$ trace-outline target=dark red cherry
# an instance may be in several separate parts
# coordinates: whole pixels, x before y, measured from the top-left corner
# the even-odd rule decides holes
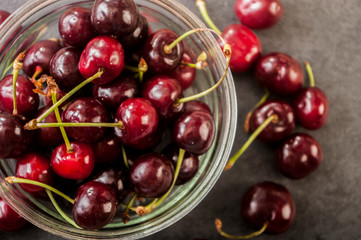
[[[0,10],[0,26],[10,15],[10,13],[6,11],[2,10]]]
[[[16,92],[17,108],[18,114],[28,117],[31,117],[35,115],[38,109],[39,105],[39,95],[33,92],[34,86],[27,78],[19,74],[17,78],[16,87]],[[9,75],[1,80],[0,85],[0,111],[4,112],[13,113],[13,75]]]
[[[96,32],[93,27],[91,23],[90,14],[91,16],[91,10],[86,8],[80,7],[73,7],[66,10],[60,17],[58,25],[59,33],[62,39],[68,44],[75,47],[84,47],[92,38],[96,36]]]
[[[47,74],[49,73],[49,68],[51,59],[54,55],[61,47],[61,46],[57,41],[51,40],[41,40],[28,47],[30,48],[26,51],[25,56],[23,62],[23,67],[22,69],[27,76],[32,77],[35,71],[35,68],[38,66],[42,68],[42,73]]]
[[[139,14],[137,25],[135,29],[132,33],[125,35],[119,36],[118,39],[121,43],[123,47],[126,51],[137,48],[142,47],[149,35],[149,27],[147,19],[143,16]]]
[[[195,79],[196,75],[196,70],[194,67],[186,66],[188,65],[179,64],[175,71],[170,74],[170,78],[171,77],[175,79],[179,82],[183,90],[188,88],[191,86]],[[188,52],[184,51],[183,56],[181,61],[185,63],[194,63],[192,58],[191,57]]]
[[[133,0],[96,0],[93,5],[91,15],[91,19],[93,26],[98,32],[102,34],[107,35],[119,36],[128,34],[133,32],[137,25],[138,14],[138,9],[136,5]]]
[[[175,70],[180,63],[182,59],[184,50],[182,42],[178,43],[171,51],[170,53],[166,53],[164,49],[165,46],[170,44],[178,38],[178,35],[174,32],[168,29],[161,29],[151,34],[143,45],[142,56],[147,64],[149,71],[155,74],[160,74],[169,73]]]
[[[138,196],[149,198],[156,198],[161,196],[167,192],[171,185],[173,180],[174,170],[172,164],[170,160],[164,156],[158,153],[148,153],[137,158],[133,164],[130,171],[130,180],[133,187]]]
[[[111,122],[111,118],[109,113],[105,107],[96,99],[83,97],[76,100],[66,107],[62,114],[62,118],[63,122],[76,123],[107,123]],[[109,129],[104,127],[67,127],[66,130],[69,136],[74,139],[81,142],[88,143],[94,143],[104,138],[106,134]]]
[[[33,152],[29,152],[16,159],[17,161],[15,172],[16,177],[24,178],[44,183],[48,185],[52,185],[54,176],[53,171],[50,165],[50,159],[42,154]],[[19,184],[21,188],[28,192],[32,193],[36,193],[43,192],[44,188],[37,186],[29,184]]]
[[[72,47],[66,47],[61,49],[57,52],[55,54],[52,58],[50,64],[50,75],[55,79],[57,84],[58,84],[60,89],[64,91],[69,91],[79,84],[84,80],[77,67],[76,67],[79,61],[80,57],[80,51]]]
[[[94,80],[93,83],[98,84],[104,84],[109,82],[119,76],[123,69],[124,65],[124,52],[123,48],[119,42],[115,38],[108,36],[98,36],[89,41],[82,53],[79,62],[78,67],[81,74],[86,79],[94,75],[101,69],[104,71],[101,77]]]
[[[145,99],[141,98],[132,98],[124,101],[119,107],[116,113],[115,118],[115,122],[121,121],[125,127],[121,128],[115,128],[115,133],[122,143],[126,145],[133,148],[141,150],[145,148],[141,144],[144,140],[150,137],[153,137],[156,132],[158,128],[159,119],[158,114],[152,103]]]
[[[286,231],[292,224],[294,220],[296,212],[296,209],[294,201],[289,191],[284,186],[271,182],[266,181],[257,184],[248,189],[243,198],[241,206],[241,212],[243,217],[250,226],[256,229],[260,229],[266,223],[268,223],[267,227],[265,231],[272,234],[278,234]]]
[[[298,61],[287,54],[274,52],[266,55],[261,58],[257,63],[255,69],[255,75],[258,82],[261,86],[267,89],[272,93],[280,95],[290,95],[295,93],[301,89],[304,82],[304,76],[302,67]]]
[[[164,75],[160,76],[156,76],[148,80],[143,84],[142,89],[142,97],[150,101],[158,111],[160,115],[166,120],[171,121],[177,118],[183,113],[184,109],[184,104],[182,103],[175,105],[175,101],[182,96],[182,89],[180,85],[176,80]]]
[[[48,127],[50,128],[39,128],[37,131],[37,139],[41,146],[46,147],[53,147],[57,146],[63,142],[63,138],[61,134],[60,129],[58,128]],[[56,116],[54,111],[51,113],[41,122],[44,123],[56,123],[57,121]],[[43,114],[46,110],[48,110],[50,106],[43,106],[39,111],[37,115],[37,117],[38,117]],[[59,111],[61,115],[62,111],[59,107]]]
[[[46,95],[47,96],[43,96],[43,100],[45,105],[48,106],[52,106],[53,104],[52,97],[48,96],[48,89],[47,87],[44,91],[44,92]],[[62,97],[66,95],[66,92],[64,92],[59,88],[57,88],[56,91],[56,97],[57,101],[61,99]],[[67,104],[68,104],[71,98],[60,105],[59,110]]]
[[[103,85],[95,85],[93,89],[93,97],[97,99],[105,105],[108,108],[112,110],[116,110],[125,99],[137,97],[140,93],[140,87],[138,82],[133,76],[129,75],[124,75],[122,74],[111,82]]]
[[[17,213],[0,197],[0,230],[3,231],[14,231],[22,229],[27,223],[28,222],[24,219]]]
[[[303,133],[296,133],[291,136],[285,141],[281,144],[277,151],[276,156],[276,164],[283,174],[290,178],[295,179],[299,179],[304,177],[308,175],[316,169],[320,164],[322,162],[323,154],[322,150],[318,142],[314,138],[307,134]]]
[[[193,100],[185,103],[185,112],[198,111],[203,111],[208,113],[212,115],[211,111],[209,107],[206,103],[200,101],[194,100]]]
[[[253,111],[250,118],[250,131],[252,132],[256,130],[264,121],[273,115],[277,115],[277,119],[269,123],[263,131],[258,135],[258,139],[259,139],[265,142],[272,143],[277,142],[282,140],[286,137],[292,132],[295,127],[295,116],[294,111],[291,106],[287,103],[281,100],[268,100],[255,109]]]
[[[199,161],[198,157],[191,154],[187,152],[185,152],[177,180],[176,179],[176,184],[178,185],[183,184],[187,182],[192,179],[197,172],[198,170],[199,165]],[[172,161],[174,169],[175,169],[178,161],[179,152],[179,148],[175,145],[174,144],[170,144],[162,151],[162,155],[163,154]]]
[[[97,164],[107,163],[111,163],[116,161],[121,152],[121,145],[117,137],[112,133],[106,137],[102,140],[96,143],[91,146],[93,150],[94,154],[95,162]]]
[[[191,111],[183,114],[175,123],[172,133],[172,139],[179,147],[184,149],[190,153],[197,155],[200,155],[204,153],[211,147],[215,134],[215,126],[213,118],[211,115],[203,111]]]
[[[106,168],[101,170],[97,172],[93,178],[93,181],[95,181],[109,185],[115,192],[118,201],[123,201],[126,196],[127,195],[125,179],[126,179],[125,172],[125,171],[117,169],[113,167],[108,167]]]
[[[279,0],[237,0],[234,6],[234,10],[236,15],[242,24],[252,29],[264,29],[269,28],[276,24],[281,18],[283,14],[283,6]]]
[[[297,119],[302,126],[308,129],[317,129],[322,127],[326,123],[328,116],[329,106],[329,102],[326,96],[322,90],[316,87],[307,87],[300,90],[295,97],[293,103]]]
[[[230,62],[230,67],[232,71],[237,72],[244,72],[251,68],[251,67],[261,55],[262,51],[261,43],[256,34],[251,31],[250,29],[243,25],[239,24],[231,24],[223,30],[222,35],[221,35],[225,41],[227,43],[231,46],[232,50],[232,54]],[[224,44],[219,44],[222,46]]]
[[[88,177],[91,173],[94,167],[95,160],[94,159],[94,155],[92,150],[90,146],[86,144],[78,142],[71,142],[71,147],[73,150],[73,152],[67,152],[67,149],[65,143],[61,144],[53,150],[51,158],[51,164],[53,169],[55,173],[64,178],[78,180],[84,179]]]
[[[96,230],[101,228],[111,222],[114,218],[116,214],[118,205],[114,191],[111,187],[103,183],[92,181],[82,185],[78,190],[76,195],[75,202],[73,208],[73,217],[75,222],[81,227],[85,229]]]

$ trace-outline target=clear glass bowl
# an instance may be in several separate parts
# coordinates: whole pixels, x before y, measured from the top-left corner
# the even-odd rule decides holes
[[[4,177],[14,175],[15,159],[0,159],[0,194],[9,205],[27,220],[39,227],[54,234],[67,238],[74,239],[134,239],[144,237],[163,229],[180,219],[197,205],[211,189],[221,174],[228,158],[233,144],[236,129],[237,111],[237,103],[232,74],[228,72],[227,77],[219,88],[201,99],[211,107],[216,125],[216,135],[212,146],[207,153],[200,157],[200,165],[198,173],[191,181],[184,185],[175,188],[165,202],[152,212],[141,217],[132,215],[129,223],[124,224],[119,217],[103,229],[95,231],[76,229],[64,221],[48,201],[34,198],[24,192],[16,185],[11,185],[4,181]],[[19,51],[30,44],[41,33],[39,40],[54,37],[59,38],[57,24],[60,14],[72,5],[91,7],[93,1],[66,0],[38,0],[24,3],[22,7],[12,14],[0,29],[0,73],[2,73],[16,56]],[[170,0],[135,0],[139,7],[141,13],[147,16],[153,31],[162,28],[169,28],[180,35],[188,30],[196,28],[205,28],[204,24],[188,9],[176,1]],[[215,84],[223,73],[225,68],[225,58],[215,39],[210,32],[199,32],[186,40],[194,58],[204,50],[208,56],[208,67],[203,71],[197,71],[197,78],[191,88],[185,92],[186,96],[206,89]]]

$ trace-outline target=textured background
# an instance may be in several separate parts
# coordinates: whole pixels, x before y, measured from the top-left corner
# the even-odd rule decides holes
[[[320,143],[324,151],[324,161],[316,172],[302,180],[295,181],[287,179],[278,172],[274,163],[274,150],[256,141],[245,153],[232,170],[224,173],[208,196],[188,215],[172,226],[146,239],[192,239],[197,238],[220,239],[213,226],[214,217],[219,217],[223,220],[227,233],[247,233],[251,232],[239,215],[239,204],[243,194],[251,185],[264,180],[271,180],[284,185],[290,190],[296,202],[297,212],[294,224],[286,233],[277,236],[263,235],[256,239],[295,239],[299,240],[348,239],[361,239],[360,223],[361,217],[361,189],[359,188],[361,180],[361,146],[361,120],[361,98],[360,94],[361,86],[361,49],[360,45],[361,33],[361,0],[298,0],[282,0],[285,10],[284,18],[272,29],[257,32],[263,45],[264,53],[279,51],[287,53],[302,61],[309,60],[313,67],[317,85],[324,90],[330,100],[330,112],[328,122],[322,129],[310,132]],[[239,75],[234,75],[238,97],[239,126],[233,152],[237,150],[247,138],[242,128],[245,115],[261,97],[263,93],[250,74]],[[239,22],[233,13],[234,0],[207,0],[209,13],[221,30],[229,24]],[[0,232],[0,240],[14,239],[18,240],[39,239],[61,239],[30,225],[24,230],[13,233]],[[11,12],[21,5],[22,0],[0,0],[0,8]],[[199,16],[193,0],[181,0],[180,2],[187,6]],[[298,131],[306,131],[299,127]]]

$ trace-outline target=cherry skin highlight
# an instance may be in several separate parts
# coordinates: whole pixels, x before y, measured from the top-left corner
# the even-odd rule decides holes
[[[126,180],[125,171],[123,170],[117,169],[114,167],[109,167],[102,169],[96,173],[94,177],[93,176],[93,181],[95,181],[109,185],[115,192],[116,197],[118,201],[123,201],[126,196],[128,192],[126,190]]]
[[[28,222],[24,219],[17,213],[0,197],[0,230],[9,232],[10,231],[15,231],[24,228],[27,223]]]
[[[141,47],[147,39],[149,35],[149,27],[147,19],[143,16],[139,15],[136,28],[135,29],[132,33],[125,35],[119,36],[119,40],[124,48],[124,49],[129,50]]]

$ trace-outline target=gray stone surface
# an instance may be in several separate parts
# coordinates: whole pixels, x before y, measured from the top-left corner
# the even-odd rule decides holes
[[[277,236],[267,235],[260,236],[256,239],[320,240],[331,239],[361,239],[361,209],[360,205],[361,197],[361,166],[360,162],[361,150],[361,123],[359,119],[361,115],[361,81],[360,77],[361,67],[361,27],[361,0],[303,0],[299,1],[283,0],[285,14],[280,23],[271,29],[257,32],[263,44],[264,53],[280,51],[290,54],[302,62],[308,60],[312,63],[317,85],[325,91],[330,101],[330,112],[328,122],[322,129],[312,132],[299,128],[297,130],[311,133],[322,145],[324,152],[324,161],[318,170],[304,179],[296,181],[289,180],[278,172],[274,163],[273,149],[257,141],[250,147],[232,170],[224,173],[208,196],[188,215],[172,226],[146,239],[192,239],[197,238],[220,239],[213,226],[214,217],[220,217],[224,222],[226,232],[234,233],[247,233],[251,232],[239,215],[241,197],[249,186],[263,180],[271,180],[285,185],[292,192],[297,208],[296,219],[292,227],[285,233]],[[242,127],[246,114],[255,103],[259,100],[263,93],[250,74],[234,74],[238,97],[239,126],[233,152],[237,150],[247,138]],[[238,21],[233,12],[233,4],[236,0],[208,0],[208,9],[216,24],[221,28]],[[27,229],[13,233],[0,232],[0,240],[54,239],[61,239],[30,225]],[[0,9],[11,11],[20,6],[23,0],[0,0]],[[192,0],[182,0],[183,3],[199,16]]]

